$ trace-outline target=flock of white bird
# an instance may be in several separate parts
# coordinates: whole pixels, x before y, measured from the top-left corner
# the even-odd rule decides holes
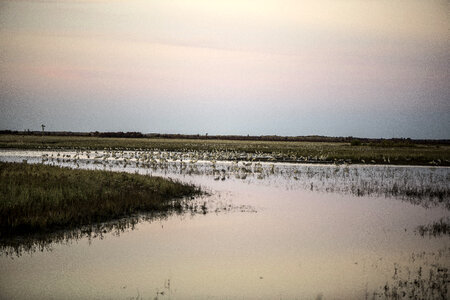
[[[450,189],[450,175],[446,168],[385,166],[377,165],[318,164],[275,162],[276,158],[267,154],[257,153],[244,153],[220,151],[193,151],[179,152],[134,150],[136,151],[116,151],[112,150],[96,151],[79,151],[73,152],[60,152],[52,151],[44,152],[41,157],[42,163],[59,164],[68,164],[74,167],[86,166],[115,170],[124,169],[130,172],[148,169],[154,175],[195,175],[206,176],[217,181],[223,181],[229,179],[237,179],[256,182],[260,181],[266,184],[283,182],[288,184],[289,188],[300,187],[304,189],[327,192],[349,193],[360,196],[371,195],[381,195],[415,199],[434,198],[444,194],[444,202],[449,202],[448,196]],[[264,161],[259,161],[262,157]]]

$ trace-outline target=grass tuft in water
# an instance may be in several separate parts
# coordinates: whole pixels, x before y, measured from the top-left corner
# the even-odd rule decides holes
[[[427,235],[431,237],[436,237],[441,236],[450,235],[450,218],[448,217],[446,218],[442,218],[438,221],[427,225],[423,225],[419,226],[416,230],[421,236],[423,236]]]

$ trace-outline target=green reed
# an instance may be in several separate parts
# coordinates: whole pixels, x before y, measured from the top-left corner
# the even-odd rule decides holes
[[[182,199],[201,194],[200,190],[192,185],[188,185],[172,180],[142,175],[98,170],[85,170],[64,168],[40,164],[12,163],[0,162],[0,237],[39,231],[48,231],[65,228],[73,228],[81,225],[92,224],[138,213],[151,211],[162,212],[182,207]]]

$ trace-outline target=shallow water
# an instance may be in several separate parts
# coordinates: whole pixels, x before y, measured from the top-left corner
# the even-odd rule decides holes
[[[208,213],[189,213],[145,220],[122,232],[104,230],[100,237],[84,236],[60,242],[47,243],[42,251],[33,249],[9,255],[4,248],[0,260],[0,298],[15,299],[107,298],[112,299],[283,299],[356,299],[371,298],[377,293],[385,292],[385,286],[395,286],[400,278],[413,281],[420,268],[428,276],[428,269],[450,267],[450,236],[423,237],[417,233],[416,228],[449,216],[450,168],[372,166],[352,165],[348,166],[318,165],[191,160],[190,155],[140,152],[127,152],[113,155],[109,152],[90,153],[62,152],[17,151],[2,150],[0,154],[0,161],[38,162],[84,168],[107,169],[165,176],[200,185],[212,195],[193,201],[206,202]],[[440,190],[439,194],[420,193],[427,190]]]

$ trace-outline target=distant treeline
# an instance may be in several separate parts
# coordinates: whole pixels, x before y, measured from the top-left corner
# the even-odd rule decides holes
[[[227,140],[270,141],[313,142],[330,142],[349,143],[353,146],[367,145],[376,146],[403,146],[407,147],[419,144],[430,145],[450,145],[450,140],[446,139],[435,140],[427,139],[393,138],[389,139],[379,138],[364,138],[348,136],[349,137],[331,137],[314,135],[306,136],[289,136],[267,135],[258,136],[226,135],[202,135],[198,134],[194,135],[178,134],[143,133],[139,132],[81,132],[59,131],[24,131],[0,130],[0,134],[5,135],[25,135],[66,136],[94,137],[115,138],[150,138],[173,139],[190,139]]]

